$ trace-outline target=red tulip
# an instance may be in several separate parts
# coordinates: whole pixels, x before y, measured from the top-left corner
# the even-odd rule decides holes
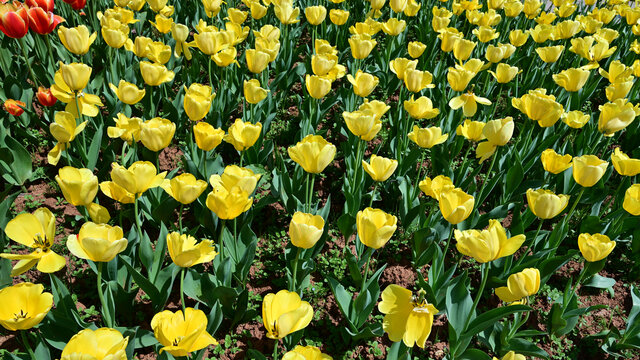
[[[26,0],[25,3],[29,8],[38,7],[42,8],[43,9],[48,12],[53,12],[54,10],[54,1],[52,0]]]
[[[44,35],[51,33],[59,23],[65,21],[65,19],[59,16],[47,11],[40,7],[34,7],[27,10],[30,26],[32,30],[39,34]]]
[[[84,8],[86,4],[87,0],[62,0],[65,2],[70,5],[71,5],[74,10],[79,10]]]
[[[52,94],[50,89],[40,86],[36,95],[38,100],[43,106],[47,106],[48,107],[52,106],[57,102],[57,98]]]
[[[7,112],[15,116],[19,116],[24,112],[24,108],[26,105],[24,102],[12,99],[9,99],[4,102],[4,107]]]
[[[29,22],[26,8],[20,3],[15,1],[11,4],[0,4],[0,29],[3,33],[12,38],[21,38],[27,34],[29,27]]]

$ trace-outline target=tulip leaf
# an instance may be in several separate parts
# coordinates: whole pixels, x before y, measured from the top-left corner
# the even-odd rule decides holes
[[[447,317],[450,325],[459,333],[463,331],[466,320],[470,314],[473,302],[469,289],[469,285],[470,281],[465,271],[463,274],[453,279],[447,288],[446,293],[446,301],[445,299]],[[476,296],[482,296],[480,294]]]
[[[352,330],[356,330],[354,325],[357,321],[357,318],[353,316],[352,311],[352,294],[347,291],[342,284],[340,284],[337,280],[330,276],[326,276],[330,287],[336,299],[336,301],[341,312],[345,318],[352,329]]]
[[[511,305],[492,309],[479,315],[470,322],[463,336],[472,336],[480,333],[492,325],[509,315],[522,312],[530,311],[532,309],[528,306],[522,305]]]
[[[478,349],[466,349],[465,352],[455,358],[461,360],[489,360],[492,358],[484,352]]]
[[[93,139],[89,148],[87,156],[88,158],[87,164],[87,168],[93,171],[97,163],[99,156],[102,142],[104,126],[102,124],[96,131],[93,137]]]
[[[12,137],[7,135],[3,138],[4,143],[0,150],[0,172],[5,180],[11,184],[20,186],[25,184],[32,177],[32,161],[29,152],[17,141]]]
[[[120,259],[127,269],[129,273],[138,286],[149,296],[151,300],[154,304],[158,302],[160,298],[160,293],[154,284],[129,264],[129,263],[121,254]]]
[[[386,360],[405,360],[410,359],[410,348],[404,345],[403,341],[399,341],[393,343],[388,349]]]
[[[547,352],[540,348],[532,342],[524,339],[518,338],[512,338],[507,346],[505,350],[508,351],[513,351],[517,353],[522,355],[536,357],[544,359],[549,359],[549,355]]]

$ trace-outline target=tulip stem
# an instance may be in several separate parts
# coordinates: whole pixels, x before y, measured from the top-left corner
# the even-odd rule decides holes
[[[142,232],[141,224],[139,214],[138,200],[138,196],[136,196],[134,202],[134,212],[136,224],[138,235],[138,241],[140,241],[141,242],[143,237]]]
[[[374,185],[374,188],[371,197],[369,205],[371,208],[374,201],[376,193],[377,188],[379,183],[376,181]]]
[[[471,320],[471,318],[476,309],[478,304],[487,282],[489,270],[489,263],[482,263],[482,277],[481,284],[479,288],[473,303],[472,307],[469,312],[463,328],[463,332],[466,330]]]
[[[18,41],[24,58],[31,78],[35,86],[38,87],[39,85],[36,78],[30,63],[28,57],[26,50],[26,49],[23,38],[19,38]]]
[[[425,151],[421,151],[421,156],[420,161],[418,164],[418,171],[417,176],[415,182],[415,186],[414,191],[417,190],[419,195],[419,185],[418,185],[420,181],[422,170],[422,165],[424,161],[425,155]],[[413,201],[413,197],[415,197],[418,195],[413,195],[411,201]]]
[[[48,35],[43,35],[41,36],[45,38],[45,40],[48,52],[49,60],[49,61],[54,63],[55,65],[55,61],[53,56],[51,43]]]
[[[528,246],[528,248],[525,253],[524,252],[520,258],[519,258],[517,262],[513,268],[517,268],[523,261],[526,256],[528,251],[531,250],[533,254],[534,252],[535,242],[543,225],[544,219],[540,219],[538,227],[535,234],[530,243]]]
[[[184,319],[186,320],[186,305],[184,295],[184,280],[186,272],[186,268],[182,268],[181,270],[180,281],[180,296]]]
[[[366,286],[367,279],[369,270],[369,266],[370,260],[373,254],[373,248],[367,260],[365,267],[364,275],[362,280],[361,293],[361,294],[364,293]]]
[[[351,187],[352,191],[356,186],[355,182],[356,184],[357,177],[359,170],[359,163],[361,162],[360,157],[361,150],[362,144],[363,141],[359,138],[357,139],[358,143],[356,155],[356,162],[354,166],[354,172],[353,179],[351,183]]]
[[[486,185],[489,180],[492,171],[500,148],[498,147],[497,147],[493,155],[488,171],[480,189],[478,193],[478,195],[476,203],[476,209],[483,201],[483,200],[482,196]]]
[[[275,340],[275,341],[273,353],[273,360],[277,360],[278,356],[278,339]]]
[[[183,212],[184,204],[181,203],[179,209],[179,218],[178,216],[179,224],[179,232],[182,233],[183,226],[182,223]]]
[[[584,187],[582,187],[580,192],[579,193],[566,218],[566,223],[568,224],[572,215],[576,208],[584,193],[586,188]]]
[[[309,196],[310,192],[309,188],[310,182],[310,173],[307,173],[306,179],[305,190],[305,211],[308,212],[310,211],[310,201]]]
[[[223,236],[224,232],[225,220],[223,219],[220,220],[219,241],[219,252],[221,260],[222,262],[224,259],[224,247]]]
[[[25,348],[29,354],[31,359],[33,360],[37,360],[37,359],[31,346],[28,340],[28,338],[26,330],[22,330],[24,331],[20,331],[21,335],[21,339]]]
[[[292,278],[292,282],[291,291],[296,292],[297,292],[296,288],[297,276],[298,265],[299,259],[301,252],[302,249],[298,247],[297,250],[295,258],[293,264]]]
[[[102,278],[103,262],[97,262],[97,279],[98,295],[101,303],[102,309],[102,313],[106,326],[113,329],[112,314],[104,314],[108,311],[105,310],[108,309],[106,303],[102,289]]]
[[[448,251],[450,244],[452,238],[454,234],[454,230],[455,228],[452,224],[449,236],[443,252],[441,265],[440,268],[440,275],[444,270],[446,255]]]
[[[576,291],[578,286],[581,282],[583,279],[585,274],[586,274],[589,263],[586,260],[583,265],[583,269],[581,271],[577,280],[573,286],[572,285],[572,290],[571,294],[576,294],[577,297],[577,295]]]

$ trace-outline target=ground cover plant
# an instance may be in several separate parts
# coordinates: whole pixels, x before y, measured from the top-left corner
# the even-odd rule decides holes
[[[122,360],[127,359],[483,359],[640,359],[640,261],[640,150],[639,146],[640,8],[626,1],[455,0],[426,2],[417,0],[187,0],[26,0],[0,3],[0,97],[4,110],[0,116],[0,359]]]

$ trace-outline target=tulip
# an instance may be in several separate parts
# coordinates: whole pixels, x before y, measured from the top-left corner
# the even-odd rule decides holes
[[[22,38],[27,34],[29,27],[29,19],[27,13],[27,7],[16,1],[12,3],[4,3],[0,5],[0,30],[6,35],[11,38]]]
[[[77,11],[83,9],[86,5],[87,0],[62,0],[65,2],[70,5],[73,9]]]
[[[578,129],[582,128],[590,119],[590,115],[589,115],[577,110],[575,110],[562,114],[562,121],[571,128]]]
[[[487,48],[485,53],[485,57],[489,62],[494,63],[498,63],[507,57],[505,53],[506,49],[500,46],[490,45]]]
[[[112,181],[105,181],[100,184],[100,188],[103,193],[108,197],[112,199],[117,201],[122,204],[131,204],[135,202],[135,195],[129,192],[125,189]]]
[[[460,38],[455,40],[453,47],[453,53],[455,58],[460,62],[465,61],[470,57],[477,44],[478,43],[473,41]]]
[[[506,287],[500,287],[495,290],[496,295],[503,301],[508,302],[513,302],[518,301],[528,296],[536,294],[538,292],[540,284],[540,273],[538,269],[534,268],[527,268],[522,271],[509,276]]]
[[[443,175],[439,175],[432,179],[427,177],[423,180],[419,182],[419,186],[420,190],[430,197],[434,199],[439,201],[442,193],[451,190],[455,188],[452,181],[449,177]]]
[[[496,80],[499,83],[503,84],[508,83],[514,79],[516,75],[520,72],[518,67],[513,66],[509,66],[508,64],[503,63],[499,63],[496,68],[496,72],[489,71]]]
[[[202,0],[206,15],[210,18],[216,17],[219,12],[220,12],[222,3],[222,0]]]
[[[186,357],[192,352],[197,351],[212,345],[218,345],[218,343],[207,331],[208,320],[206,315],[202,310],[190,308],[174,312],[167,310],[163,311],[154,315],[151,321],[151,327],[158,342],[163,346],[158,353],[165,351],[176,357]]]
[[[389,70],[396,75],[399,80],[404,80],[404,74],[407,69],[415,70],[418,64],[418,60],[411,60],[404,58],[397,58],[389,62]]]
[[[591,187],[597,183],[602,177],[606,171],[608,164],[608,162],[601,160],[596,155],[584,155],[582,156],[573,158],[573,179],[579,184],[584,187]]]
[[[40,86],[39,85],[38,90],[36,96],[41,105],[48,107],[50,107],[56,104],[57,100],[57,98],[52,94],[50,89]]]
[[[532,120],[537,121],[540,127],[549,127],[554,125],[561,117],[564,111],[563,106],[555,101],[555,96],[546,94],[547,90],[542,88],[531,90],[526,94],[519,98],[512,98],[512,106],[519,110]]]
[[[422,6],[422,4],[417,2],[416,0],[408,0],[407,5],[407,6],[403,12],[405,16],[411,17],[415,17]]]
[[[534,215],[541,219],[550,219],[560,214],[566,207],[568,205],[569,195],[560,194],[556,195],[553,191],[542,189],[532,190],[534,189],[528,189],[526,193],[529,208]]]
[[[194,42],[197,47],[205,54],[209,56],[214,55],[220,51],[230,46],[231,40],[231,33],[223,31],[221,31],[206,29],[206,30],[194,35]]]
[[[396,36],[403,32],[406,28],[406,21],[402,20],[399,20],[395,18],[390,18],[382,25],[382,29],[385,34],[392,36]]]
[[[636,216],[640,215],[640,184],[633,184],[626,190],[623,202],[623,209],[632,215]]]
[[[193,130],[196,143],[199,149],[206,151],[210,151],[217,147],[222,141],[225,135],[224,130],[215,128],[211,125],[205,122],[200,122],[193,126]]]
[[[128,38],[130,29],[127,25],[122,23],[115,18],[111,18],[103,17],[101,32],[103,38],[109,47],[118,49],[124,46],[130,46],[132,41]]]
[[[540,47],[536,48],[536,52],[544,63],[553,63],[557,61],[560,57],[564,49],[564,45],[556,45],[558,46]]]
[[[5,233],[8,238],[18,243],[34,249],[33,253],[27,254],[0,254],[0,257],[12,260],[19,260],[13,268],[10,275],[17,276],[27,271],[37,264],[38,271],[46,273],[53,273],[61,269],[66,265],[66,259],[50,249],[54,242],[56,230],[55,227],[56,217],[46,208],[40,208],[31,213],[24,213],[20,214],[6,224]]]
[[[509,0],[505,2],[504,6],[505,16],[514,18],[518,16],[523,10],[524,6],[522,2],[518,0]]]
[[[23,3],[26,4],[29,8],[38,7],[39,7],[43,9],[48,12],[53,12],[55,7],[55,4],[53,0],[27,0]]]
[[[293,350],[289,351],[283,355],[282,360],[298,360],[302,359],[309,360],[332,360],[333,358],[326,354],[322,353],[320,349],[314,346],[303,346],[297,345]]]
[[[174,55],[177,57],[181,56],[184,53],[186,59],[191,60],[192,56],[189,47],[191,46],[186,41],[189,35],[189,28],[185,25],[181,24],[173,23],[171,29],[172,38],[176,41],[174,48]]]
[[[324,6],[310,6],[304,9],[306,20],[312,25],[316,26],[321,24],[326,18],[327,10]]]
[[[183,104],[187,116],[193,121],[197,121],[203,119],[209,112],[213,98],[215,97],[215,93],[212,93],[212,87],[196,83],[192,83],[187,89],[185,85],[185,94]]]
[[[445,52],[452,52],[456,41],[463,38],[463,34],[455,28],[449,27],[439,31],[438,37],[441,41],[441,50]]]
[[[288,148],[288,153],[291,159],[303,168],[308,173],[317,174],[322,172],[333,160],[336,154],[336,146],[325,140],[322,136],[309,134],[294,146]]]
[[[172,51],[171,47],[161,42],[152,42],[148,44],[146,51],[146,57],[153,61],[155,63],[164,65],[170,60]]]
[[[209,181],[213,188],[222,187],[230,191],[235,187],[239,187],[244,191],[249,194],[253,193],[261,176],[260,174],[256,174],[250,169],[241,167],[234,165],[230,165],[225,167],[222,175],[215,174],[210,177]]]
[[[85,64],[79,63],[66,64],[60,63],[60,71],[65,84],[69,87],[71,91],[78,92],[84,89],[87,85],[90,79],[92,68]]]
[[[376,45],[377,41],[371,38],[371,36],[366,34],[361,34],[359,35],[352,35],[348,40],[351,50],[353,58],[358,60],[367,58],[370,53]]]
[[[267,332],[267,337],[273,339],[280,339],[292,333],[307,327],[313,317],[313,309],[309,303],[301,300],[300,296],[296,292],[292,292],[285,290],[279,290],[276,294],[270,293],[264,297],[262,305],[262,319]]]
[[[376,118],[375,114],[369,111],[364,111],[358,110],[353,112],[343,112],[342,115],[349,130],[353,134],[363,140],[370,141],[375,137],[381,128],[382,124],[380,120]]]
[[[516,47],[520,47],[524,45],[527,41],[529,37],[529,33],[523,31],[519,29],[514,30],[510,31],[509,36],[510,44],[511,44]]]
[[[157,152],[169,146],[173,138],[176,128],[176,124],[167,119],[159,118],[157,117],[146,121],[141,124],[140,139],[143,145],[148,149],[152,151]]]
[[[126,359],[126,350],[128,343],[130,337],[125,337],[118,331],[114,329],[104,327],[95,330],[89,329],[82,330],[71,338],[62,351],[61,360],[89,359],[116,360],[122,360]]]
[[[61,190],[66,201],[75,206],[87,206],[91,204],[95,198],[98,190],[98,178],[88,169],[79,169],[69,166],[65,166],[59,170],[58,175],[56,175],[55,179]]]
[[[220,219],[227,220],[235,219],[244,212],[248,211],[253,202],[253,198],[250,198],[248,193],[241,188],[236,186],[229,190],[222,186],[214,187],[213,191],[208,194],[206,201],[206,206],[220,218]]]
[[[440,210],[443,216],[450,224],[455,225],[465,220],[471,213],[474,208],[475,202],[474,197],[466,193],[461,188],[455,188],[447,191],[444,191],[440,194],[439,205]]]
[[[15,116],[19,116],[23,114],[24,113],[24,109],[27,105],[23,102],[18,100],[11,99],[9,99],[5,101],[3,105],[6,111],[10,114]]]
[[[247,66],[250,71],[255,74],[261,73],[268,65],[270,58],[269,54],[265,52],[254,49],[249,49],[245,52],[246,58]]]
[[[173,23],[173,19],[169,17],[167,17],[161,14],[157,14],[155,17],[155,22],[149,21],[160,33],[165,34],[169,33],[171,31]]]
[[[62,150],[67,149],[69,143],[73,141],[78,134],[83,131],[88,121],[83,122],[76,126],[76,120],[74,116],[67,112],[56,112],[54,122],[50,124],[50,132],[57,141],[57,143],[53,149],[48,153],[48,162],[53,165],[57,165],[60,158]]]
[[[349,17],[350,13],[349,11],[337,9],[331,9],[329,12],[329,16],[332,23],[338,26],[344,25],[347,21]]]
[[[435,127],[421,128],[415,124],[412,131],[408,135],[409,139],[415,143],[422,148],[431,148],[436,145],[443,143],[448,139],[448,134],[442,134],[442,129],[439,127]]]
[[[419,58],[422,55],[426,49],[426,45],[418,41],[412,41],[408,43],[408,52],[411,57],[415,59]]]
[[[459,92],[465,91],[469,83],[477,74],[477,72],[468,70],[462,67],[456,66],[456,68],[449,68],[447,72],[447,80],[452,89]]]
[[[481,97],[475,95],[471,90],[459,96],[452,98],[449,102],[449,106],[454,110],[461,108],[463,109],[463,113],[465,117],[470,117],[474,115],[477,111],[477,104],[487,105],[491,105],[493,103],[486,98]]]
[[[312,248],[322,236],[325,223],[324,219],[321,216],[300,212],[299,211],[294,213],[289,226],[289,236],[293,245],[299,248],[308,249]]]
[[[240,119],[236,119],[234,123],[228,128],[228,134],[223,137],[224,141],[233,145],[236,150],[240,152],[252,147],[256,142],[260,136],[262,129],[262,125],[259,121],[255,124],[244,122]]]
[[[389,338],[392,342],[398,342],[402,340],[407,347],[412,348],[416,343],[421,349],[425,347],[426,340],[429,336],[432,328],[434,316],[440,311],[432,305],[428,303],[425,298],[424,290],[419,291],[417,296],[413,296],[411,291],[394,284],[387,286],[380,296],[382,300],[378,304],[378,309],[381,313],[385,314],[383,322],[383,330],[388,334]]]
[[[164,65],[145,61],[140,61],[140,69],[143,79],[147,85],[152,86],[158,86],[166,82],[171,82],[176,74],[172,71],[168,70]]]
[[[614,133],[623,129],[633,122],[635,118],[640,114],[640,105],[633,105],[626,99],[619,99],[609,102],[599,106],[600,113],[598,123],[598,130],[606,136],[613,136]]]
[[[480,231],[476,230],[454,231],[455,237],[457,242],[456,246],[459,252],[464,255],[472,257],[479,263],[485,263],[514,254],[521,246],[526,239],[525,235],[521,234],[508,238],[505,230],[498,220],[489,220],[489,225],[488,229]]]
[[[491,27],[485,26],[480,26],[474,29],[473,29],[472,33],[477,37],[480,42],[486,43],[492,40],[497,39],[500,35],[500,33],[495,31],[495,29]]]
[[[422,96],[415,100],[414,99],[413,94],[410,100],[405,100],[403,104],[406,111],[408,112],[410,116],[416,119],[431,119],[437,116],[440,112],[438,108],[434,108],[432,101],[428,97]]]
[[[270,90],[261,87],[258,79],[252,79],[248,81],[244,80],[243,86],[244,96],[247,102],[251,104],[257,104],[266,98]]]
[[[184,173],[173,178],[170,180],[165,178],[160,186],[174,199],[184,205],[190,204],[194,201],[203,193],[207,186],[206,181],[196,179],[192,174]]]
[[[44,291],[44,286],[40,284],[35,284],[27,282],[17,284],[0,289],[0,301],[3,305],[3,309],[0,313],[0,324],[9,331],[28,330],[38,325],[48,313],[53,305],[53,294]]]
[[[296,7],[294,8],[291,2],[286,1],[282,1],[274,4],[274,13],[279,20],[283,25],[288,25],[297,23],[300,21],[298,17],[300,13],[300,9]]]
[[[163,172],[157,175],[155,166],[151,162],[145,161],[136,161],[128,169],[116,163],[112,163],[111,177],[113,182],[129,193],[134,194],[136,198],[146,191],[146,190],[160,186],[166,176],[166,172]]]
[[[404,83],[408,90],[412,92],[419,92],[426,88],[433,88],[436,86],[432,82],[433,76],[430,72],[413,69],[406,69],[404,75]]]
[[[143,99],[146,93],[145,89],[140,89],[134,84],[127,82],[121,79],[117,87],[109,82],[109,86],[116,95],[120,101],[124,103],[129,105],[133,105],[137,103]]]
[[[187,268],[195,265],[210,262],[217,256],[212,240],[203,240],[196,245],[196,240],[193,236],[176,232],[173,232],[168,234],[166,239],[168,251],[173,262],[178,266],[182,268]]]
[[[625,176],[634,176],[640,173],[640,159],[635,159],[631,158],[626,154],[621,151],[619,147],[616,147],[611,157],[612,162],[615,169],[620,175]]]
[[[484,126],[487,125],[483,122],[476,121],[472,121],[467,119],[456,128],[456,135],[462,136],[466,138],[467,140],[477,142],[486,139],[486,137],[483,132]]]
[[[545,170],[554,174],[558,174],[573,166],[572,165],[572,156],[568,154],[564,155],[557,154],[553,149],[545,149],[541,154],[541,161]]]
[[[348,80],[353,86],[353,90],[355,94],[361,97],[368,97],[378,84],[379,82],[378,77],[372,75],[364,72],[360,70],[358,70],[355,77],[350,74],[346,76]]]
[[[499,359],[495,357],[494,356],[492,360],[526,360],[526,358],[524,355],[518,354],[517,354],[513,351],[509,351],[500,359]]]
[[[407,6],[408,2],[407,0],[390,0],[389,3],[390,8],[396,13],[400,13],[404,11]]]
[[[111,126],[107,128],[107,133],[110,138],[120,138],[125,141],[130,145],[135,141],[140,141],[140,133],[141,129],[142,119],[135,117],[130,118],[123,114],[124,113],[119,113],[115,119],[116,126]]]
[[[606,98],[611,102],[620,99],[626,98],[634,84],[634,81],[625,81],[623,82],[612,83],[605,88]]]
[[[27,10],[27,16],[29,20],[29,28],[35,32],[41,35],[46,35],[51,33],[55,28],[58,24],[66,20],[65,19],[46,10],[40,7],[32,7]]]
[[[554,74],[553,77],[554,82],[563,88],[567,91],[572,92],[576,92],[582,88],[586,82],[590,74],[590,71],[580,68],[569,68],[571,69],[564,70],[558,74]]]
[[[125,250],[128,244],[128,240],[123,237],[123,232],[120,227],[103,224],[96,224],[92,222],[85,222],[77,235],[69,235],[67,242],[67,246],[70,252],[78,258],[90,260],[94,262],[108,262],[114,259],[116,255]]]
[[[265,53],[269,55],[268,63],[274,62],[280,50],[280,41],[277,39],[273,40],[262,38],[257,38],[255,43],[255,47],[257,51]]]
[[[587,262],[597,262],[607,257],[612,252],[616,245],[616,242],[611,240],[608,236],[599,233],[595,234],[581,233],[578,238],[578,242],[579,250]]]
[[[370,175],[373,180],[377,182],[381,182],[385,181],[393,174],[396,169],[398,165],[398,160],[390,159],[372,154],[370,160],[369,164],[362,159],[362,165],[365,171]]]

